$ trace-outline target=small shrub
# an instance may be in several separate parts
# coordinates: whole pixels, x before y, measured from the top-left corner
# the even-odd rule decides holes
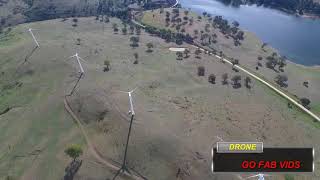
[[[208,82],[211,82],[209,83],[215,84],[216,76],[214,74],[210,74],[208,78]]]
[[[198,76],[205,76],[205,67],[203,66],[199,66],[198,69]]]

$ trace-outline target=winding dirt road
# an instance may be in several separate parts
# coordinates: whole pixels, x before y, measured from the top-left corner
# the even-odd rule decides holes
[[[77,124],[81,131],[81,132],[85,138],[85,140],[88,146],[90,152],[96,160],[97,160],[102,164],[115,171],[118,171],[120,168],[102,157],[99,152],[93,144],[88,135],[82,123],[72,110],[68,102],[67,97],[65,97],[64,100],[64,104],[65,108],[67,111],[72,117]],[[121,174],[123,174],[126,176],[136,180],[146,180],[146,178],[125,172]],[[134,170],[129,169],[130,172],[134,172]]]

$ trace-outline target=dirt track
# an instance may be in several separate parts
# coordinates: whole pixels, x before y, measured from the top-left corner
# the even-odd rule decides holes
[[[93,144],[83,126],[80,120],[74,113],[69,105],[67,98],[66,96],[64,99],[64,104],[65,108],[75,121],[79,127],[81,131],[81,132],[85,138],[87,144],[90,152],[94,157],[97,160],[104,165],[113,170],[116,171],[120,169],[121,168],[114,164],[110,162],[109,162],[102,157],[99,152]],[[123,173],[123,174],[133,179],[138,180],[142,180],[147,179],[134,175],[135,174],[130,174],[126,172]],[[135,171],[131,170],[129,171],[133,172]]]

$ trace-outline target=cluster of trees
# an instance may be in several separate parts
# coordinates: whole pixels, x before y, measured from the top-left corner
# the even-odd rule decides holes
[[[132,36],[130,39],[131,44],[129,45],[134,48],[139,47],[139,43],[140,39],[138,36]]]
[[[177,1],[173,0],[168,0],[164,1],[160,0],[159,1],[149,0],[138,0],[138,3],[142,4],[143,3],[144,3],[143,7],[145,7],[143,8],[147,10],[150,9],[155,9],[159,8],[168,7],[172,6]]]
[[[239,75],[234,75],[231,79],[233,88],[240,88],[242,86],[241,83],[241,76]],[[205,76],[205,67],[203,66],[199,66],[197,70],[197,72],[198,76]],[[222,84],[224,85],[228,84],[228,80],[229,76],[228,73],[225,73],[221,75],[222,80]],[[212,84],[215,84],[216,82],[216,75],[214,74],[210,74],[208,77],[208,82]],[[251,89],[251,85],[252,81],[250,77],[246,77],[244,80],[246,88]]]
[[[149,33],[157,36],[165,40],[167,41],[165,42],[174,42],[179,45],[180,45],[184,42],[188,43],[193,44],[193,38],[188,34],[179,33],[175,33],[170,30],[162,29],[158,29],[154,27],[150,26],[146,26],[145,31]]]
[[[282,87],[287,87],[288,86],[287,81],[288,81],[288,77],[287,76],[283,74],[280,74],[275,77],[275,82]]]
[[[266,64],[266,68],[267,67],[271,69],[274,69],[274,71],[277,65],[279,70],[279,71],[283,72],[284,71],[283,69],[286,65],[286,59],[288,59],[284,56],[278,56],[278,54],[277,53],[273,53],[272,55],[267,57],[266,60],[267,60]]]
[[[215,28],[219,28],[222,33],[231,37],[234,39],[234,44],[237,46],[241,44],[240,41],[244,40],[244,32],[240,30],[239,29],[239,22],[235,21],[230,25],[228,21],[228,20],[222,18],[222,16],[215,16],[212,21],[214,23],[212,24]]]

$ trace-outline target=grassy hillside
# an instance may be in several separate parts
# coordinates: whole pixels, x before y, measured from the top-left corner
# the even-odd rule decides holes
[[[224,33],[220,27],[221,26],[214,21],[216,17],[200,16],[180,8],[178,14],[172,9],[165,9],[162,13],[161,10],[146,11],[139,17],[142,23],[156,27],[167,29],[172,31],[190,35],[194,38],[194,42],[200,45],[202,45],[217,52],[218,55],[221,50],[222,54],[230,59],[238,59],[240,64],[255,73],[265,78],[269,81],[275,83],[274,79],[279,75],[286,75],[288,78],[288,87],[283,87],[282,89],[298,99],[304,97],[309,98],[311,102],[312,111],[320,114],[320,112],[317,106],[320,102],[320,97],[318,91],[320,88],[320,67],[306,67],[295,64],[287,60],[282,72],[277,67],[274,69],[267,68],[267,59],[271,57],[274,52],[278,59],[280,56],[276,50],[269,46],[262,48],[263,44],[254,34],[244,31],[244,39],[240,41],[240,45],[235,45],[235,41],[232,36],[235,36],[232,34]],[[304,81],[311,83],[308,88],[303,86]],[[229,22],[229,26],[233,27],[232,22]]]
[[[17,0],[13,1],[9,0],[2,0],[0,3],[0,16],[1,22],[0,26],[7,26],[14,25],[25,22],[44,20],[52,19],[61,17],[82,16],[93,16],[99,14],[106,14],[127,7],[127,5],[125,5],[123,0],[107,0],[103,1],[97,0],[53,0],[55,1],[47,0]]]
[[[42,179],[55,180],[63,177],[65,168],[71,160],[62,152],[69,143],[79,143],[84,145],[83,163],[75,179],[102,179],[111,178],[114,172],[98,163],[87,150],[82,136],[70,117],[63,108],[63,98],[73,87],[79,70],[76,61],[66,59],[77,52],[84,60],[85,75],[73,96],[69,98],[73,110],[79,116],[98,151],[107,159],[121,163],[128,124],[128,104],[126,95],[118,92],[139,86],[134,96],[136,114],[128,154],[128,165],[150,179],[175,179],[180,168],[179,178],[187,179],[238,179],[233,175],[213,175],[210,171],[210,148],[217,140],[216,135],[228,141],[262,141],[268,146],[314,146],[319,153],[318,140],[320,136],[319,130],[312,120],[294,108],[289,110],[286,102],[275,93],[259,83],[253,81],[250,89],[246,88],[243,80],[246,76],[240,72],[234,72],[230,67],[214,57],[200,53],[200,58],[196,58],[194,47],[184,44],[191,52],[188,57],[177,61],[177,54],[168,50],[176,45],[144,33],[132,35],[129,30],[125,36],[120,30],[125,26],[117,19],[111,18],[111,23],[103,23],[91,17],[78,19],[77,27],[71,19],[64,21],[60,19],[20,25],[14,28],[1,38],[0,55],[0,86],[1,90],[0,103],[0,112],[10,106],[10,110],[0,116],[0,178],[11,176],[17,179]],[[25,57],[32,51],[34,44],[29,34],[25,30],[29,27],[36,29],[35,33],[41,45],[24,64]],[[231,78],[236,75],[241,75],[242,88],[233,88]],[[130,46],[132,36],[139,37],[139,46],[135,48]],[[200,65],[205,67],[205,76],[198,76],[197,69]],[[228,85],[223,85],[221,77],[225,73],[229,74]],[[316,179],[320,176],[318,171],[312,176],[294,178],[297,179]],[[210,74],[216,74],[216,83],[212,84],[207,81]],[[110,62],[110,71],[103,72],[105,59]],[[146,43],[153,43],[152,52],[147,51]],[[114,32],[113,27],[114,22],[121,32]],[[135,63],[134,53],[138,53],[138,63]],[[271,179],[284,179],[282,174]],[[39,155],[29,155],[36,151],[41,151]],[[320,165],[317,157],[316,166]]]
[[[26,26],[22,25],[5,34],[1,34],[0,45],[0,56],[1,62],[0,73],[0,112],[4,112],[0,117],[1,136],[0,140],[2,144],[0,148],[0,177],[3,179],[8,176],[14,179],[19,179],[24,176],[28,179],[59,179],[64,172],[64,167],[68,159],[64,154],[63,150],[68,143],[83,143],[82,138],[79,138],[79,133],[76,127],[73,126],[72,120],[65,111],[61,102],[64,92],[61,88],[68,74],[68,70],[63,63],[57,63],[47,56],[45,51],[36,51],[34,57],[30,61],[23,64],[25,56],[32,50],[33,43],[25,30]],[[51,53],[55,53],[54,49]]]

